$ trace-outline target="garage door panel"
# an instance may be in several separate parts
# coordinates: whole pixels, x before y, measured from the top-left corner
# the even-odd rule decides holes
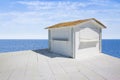
[[[96,39],[94,40],[99,39],[99,34],[97,30],[89,28],[84,28],[83,30],[83,27],[80,31],[80,35],[79,33],[80,37],[79,35],[80,39],[84,40],[82,39],[89,40],[94,39]]]

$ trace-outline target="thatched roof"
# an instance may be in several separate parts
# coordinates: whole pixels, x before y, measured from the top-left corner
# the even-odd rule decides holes
[[[100,22],[94,18],[90,18],[90,19],[79,20],[67,22],[60,23],[50,26],[44,29],[58,28],[63,27],[68,27],[72,26],[85,22],[92,20],[96,21],[96,22],[105,28],[107,27]]]

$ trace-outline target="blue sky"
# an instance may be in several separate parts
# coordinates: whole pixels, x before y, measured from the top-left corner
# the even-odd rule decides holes
[[[107,29],[103,30],[103,39],[120,39],[120,0],[1,0],[0,3],[0,39],[47,39],[47,30],[43,29],[46,27],[60,22],[82,19],[91,18],[95,18],[102,22],[103,24],[107,26]]]

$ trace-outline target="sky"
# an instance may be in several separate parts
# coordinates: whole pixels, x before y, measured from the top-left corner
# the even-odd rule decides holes
[[[0,3],[0,39],[46,39],[48,38],[48,34],[46,29],[43,29],[49,26],[53,25],[57,23],[63,22],[76,20],[83,19],[91,18],[95,18],[101,22],[106,26],[107,26],[107,29],[104,29],[102,32],[103,39],[120,39],[120,0],[1,0]]]

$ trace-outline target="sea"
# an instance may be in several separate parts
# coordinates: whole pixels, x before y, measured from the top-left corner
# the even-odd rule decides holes
[[[0,53],[12,52],[16,51],[31,50],[43,49],[48,48],[48,40],[46,39],[1,39],[0,42]],[[118,39],[103,39],[102,42],[102,52],[105,54],[119,58],[120,58],[120,40]]]

